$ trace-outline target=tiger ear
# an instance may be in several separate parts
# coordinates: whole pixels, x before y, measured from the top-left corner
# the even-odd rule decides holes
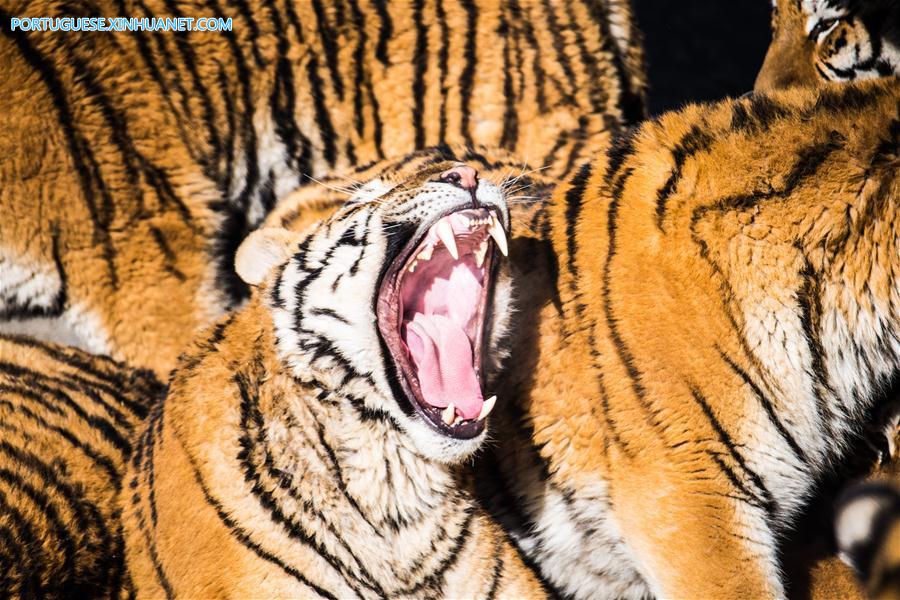
[[[287,260],[293,252],[297,236],[296,232],[292,232],[285,229],[273,227],[265,227],[252,232],[240,245],[235,256],[235,269],[238,275],[243,281],[252,286],[258,285],[264,280],[271,269]]]

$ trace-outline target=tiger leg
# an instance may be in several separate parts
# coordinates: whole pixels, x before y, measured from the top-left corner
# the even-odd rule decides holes
[[[742,490],[738,492],[713,459],[680,472],[663,471],[663,475],[637,467],[624,481],[617,478],[613,490],[613,507],[626,543],[634,553],[639,568],[657,598],[725,598],[732,599],[781,598],[785,596],[779,573],[775,537],[768,525],[766,510]]]

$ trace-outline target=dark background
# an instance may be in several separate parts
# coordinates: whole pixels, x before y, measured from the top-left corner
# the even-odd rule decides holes
[[[752,89],[755,76],[761,65],[770,39],[769,26],[771,6],[770,0],[632,0],[636,13],[637,25],[644,35],[645,56],[649,80],[648,101],[651,116],[681,106],[690,101],[713,100],[728,96],[738,96]]]

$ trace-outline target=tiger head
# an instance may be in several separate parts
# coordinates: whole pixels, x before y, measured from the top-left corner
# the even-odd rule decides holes
[[[774,89],[800,85],[815,85],[821,81],[844,81],[900,74],[900,3],[896,0],[773,0],[772,29],[772,41],[754,86],[758,90]]]
[[[496,362],[509,310],[511,286],[500,256],[507,254],[508,209],[499,187],[478,178],[473,167],[440,161],[396,182],[382,177],[356,190],[351,199],[326,218],[299,232],[273,227],[260,229],[245,240],[236,257],[236,271],[248,284],[260,286],[260,297],[271,313],[278,353],[294,377],[352,401],[364,418],[391,419],[400,426],[423,456],[444,462],[458,462],[476,450],[486,436],[486,418],[497,400],[483,391]]]

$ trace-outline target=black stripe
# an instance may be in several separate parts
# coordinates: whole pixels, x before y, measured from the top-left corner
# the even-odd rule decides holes
[[[23,378],[21,388],[17,384],[7,385],[0,384],[0,389],[7,390],[27,396],[39,403],[46,406],[47,402],[43,400],[37,395],[37,391],[49,394],[64,404],[90,427],[94,429],[109,443],[125,454],[130,452],[130,444],[120,431],[104,418],[94,415],[88,414],[81,405],[65,392],[50,387],[40,382],[38,377],[34,373],[22,368],[14,368],[9,363],[0,363],[0,369]],[[130,425],[126,420],[123,424],[128,430]]]
[[[42,479],[51,488],[55,499],[64,501],[71,511],[71,521],[76,531],[89,532],[98,537],[101,548],[110,549],[113,545],[113,538],[106,528],[105,521],[96,506],[84,500],[83,496],[67,483],[59,478],[56,471],[49,465],[30,452],[15,447],[0,439],[0,450],[11,458],[12,462],[17,463]],[[59,519],[58,514],[48,495],[41,491],[31,488],[19,475],[4,468],[0,470],[0,477],[18,489],[25,490],[35,503],[39,505],[47,516],[53,519]],[[63,534],[59,540],[66,545],[68,554],[71,540],[66,534],[66,529],[61,520],[59,527]],[[108,574],[101,570],[98,574],[99,580],[103,580]],[[75,550],[73,545],[71,549],[73,560]]]
[[[627,159],[635,153],[635,141],[638,131],[638,127],[630,127],[621,134],[616,136],[607,151],[606,156],[607,161],[606,168],[604,175],[604,181],[607,186],[611,185],[619,170]]]
[[[224,197],[232,198],[234,181],[235,143],[237,130],[235,107],[230,91],[228,78],[222,65],[219,65],[217,79],[220,94],[225,104],[224,111],[226,118],[226,130],[224,150],[225,170],[219,187]]]
[[[503,545],[497,542],[493,559],[494,565],[491,574],[492,579],[491,584],[485,597],[488,600],[493,600],[496,596],[497,591],[499,587],[500,581],[504,573],[504,563],[502,555]]]
[[[797,151],[797,160],[785,178],[784,186],[779,190],[770,189],[766,191],[734,196],[717,201],[713,205],[697,207],[694,212],[694,223],[709,210],[715,210],[721,212],[737,209],[751,209],[764,200],[775,198],[784,198],[791,194],[797,186],[807,179],[814,177],[830,155],[843,147],[845,139],[841,134],[833,130],[829,132],[827,141],[814,143]]]
[[[414,148],[418,150],[425,146],[424,104],[425,100],[425,75],[427,71],[429,59],[428,48],[428,32],[425,26],[422,13],[425,0],[413,0],[413,18],[416,35],[416,43],[413,51],[412,62],[414,66],[414,75],[412,85],[413,108],[412,113],[412,125],[415,132]]]
[[[323,90],[323,83],[318,72],[318,60],[315,52],[310,51],[307,66],[307,75],[311,94],[314,101],[316,123],[319,129],[319,135],[323,150],[323,156],[329,166],[333,167],[336,159],[336,151],[335,140],[337,136],[333,126]]]
[[[165,238],[163,233],[156,226],[150,226],[150,232],[153,239],[163,256],[163,267],[174,277],[180,281],[185,281],[186,277],[182,271],[177,266],[177,258]]]
[[[721,424],[705,398],[697,387],[688,383],[693,398],[701,409],[714,430],[719,440],[726,448],[729,454],[751,481],[758,491],[754,493],[747,488],[724,462],[717,461],[729,477],[762,508],[771,513],[777,508],[776,503],[760,476],[748,466],[744,458],[735,445],[727,431]],[[710,453],[713,458],[717,458],[715,454]]]
[[[227,0],[236,6],[241,17],[246,21],[247,27],[246,29],[249,33],[248,37],[249,45],[255,60],[258,67],[263,67],[266,63],[262,56],[259,48],[257,44],[257,40],[260,34],[259,28],[255,20],[252,12],[245,0]]]
[[[209,142],[216,154],[221,152],[221,141],[218,135],[218,118],[207,88],[197,69],[196,58],[193,47],[188,40],[189,32],[174,32],[175,42],[183,61],[191,77],[196,93],[191,94],[191,98],[199,96],[203,112],[204,123],[206,127],[206,133],[209,137]],[[171,14],[176,17],[184,16],[175,0],[166,0],[166,7]],[[212,160],[211,165],[216,164]],[[219,179],[214,176],[214,180]],[[193,124],[197,123],[192,120]]]
[[[473,144],[470,129],[470,122],[472,93],[474,82],[474,77],[477,61],[477,42],[478,8],[474,0],[461,0],[461,4],[467,14],[466,27],[466,41],[463,56],[465,63],[459,79],[460,101],[460,130],[466,144]]]
[[[731,128],[737,131],[745,131],[762,132],[766,131],[775,123],[789,116],[790,112],[767,95],[760,93],[755,93],[749,97],[736,101],[732,107]]]
[[[572,69],[569,58],[565,51],[565,41],[562,36],[559,23],[550,0],[542,0],[544,11],[541,22],[545,22],[552,38],[552,43],[557,59],[557,63],[562,69],[568,84],[568,90],[563,89],[561,85],[557,91],[563,96],[563,102],[567,103],[573,106],[578,106],[574,96],[577,91],[577,87],[576,77]]]
[[[304,135],[296,121],[296,90],[293,63],[288,56],[291,47],[285,32],[286,28],[283,23],[280,14],[272,0],[267,0],[266,4],[277,39],[277,48],[278,56],[272,93],[270,99],[270,105],[276,133],[285,146],[286,158],[293,170],[300,173],[310,173],[312,168],[312,144],[308,137]],[[271,205],[266,205],[265,198],[263,202],[266,213],[274,206],[273,176],[270,172],[267,188],[271,195]]]
[[[593,113],[600,114],[606,113],[606,105],[608,98],[607,86],[602,85],[605,76],[599,69],[597,58],[594,53],[588,50],[584,34],[583,28],[574,22],[574,8],[571,0],[566,0],[565,10],[569,17],[571,23],[569,30],[574,34],[582,65],[585,67],[590,104]]]
[[[695,124],[681,139],[672,150],[673,167],[666,182],[657,192],[656,209],[656,225],[662,232],[666,209],[666,205],[682,176],[682,168],[686,160],[698,153],[706,151],[715,139],[706,131],[707,125],[701,122],[700,124]]]
[[[529,10],[527,16],[523,16],[521,7],[518,0],[509,0],[509,4],[510,10],[513,16],[510,22],[523,25],[525,40],[533,52],[532,69],[534,74],[537,106],[540,113],[544,113],[548,111],[548,106],[545,87],[546,83],[546,74],[543,68],[541,49],[535,34],[532,18]],[[545,164],[550,164],[545,161]]]
[[[104,456],[101,452],[83,440],[76,438],[72,432],[57,425],[53,425],[21,403],[16,403],[0,398],[0,406],[6,406],[10,412],[19,413],[38,426],[38,429],[42,429],[56,433],[73,447],[81,452],[96,466],[105,471],[116,490],[121,489],[121,474],[116,466],[108,456]],[[120,458],[126,457],[130,450],[130,444],[127,449],[120,454]]]
[[[436,18],[440,26],[441,36],[440,48],[438,54],[439,88],[441,101],[439,123],[439,130],[438,143],[442,144],[446,143],[447,121],[447,101],[448,97],[447,88],[447,83],[449,52],[449,26],[447,22],[444,4],[444,0],[436,0],[435,11],[436,9]]]
[[[801,286],[796,292],[796,298],[800,312],[800,321],[806,344],[810,354],[811,365],[812,385],[820,420],[824,428],[823,437],[829,440],[838,439],[833,423],[837,420],[829,401],[835,397],[835,391],[830,383],[828,371],[825,365],[826,353],[820,337],[820,319],[822,314],[821,297],[822,293],[818,275],[806,257],[805,264],[799,275],[802,280]]]
[[[118,389],[100,381],[92,381],[76,373],[65,374],[61,376],[55,376],[45,375],[21,365],[0,362],[0,370],[18,377],[26,379],[29,384],[44,390],[58,398],[63,391],[52,389],[49,384],[55,385],[73,392],[83,394],[89,397],[97,406],[102,408],[116,423],[124,428],[129,429],[134,420],[123,414],[120,408],[128,408],[127,402],[134,402],[129,398],[124,397]],[[118,406],[114,406],[100,394],[106,395],[116,402]],[[81,408],[79,404],[75,403],[74,408]]]
[[[446,572],[454,566],[471,535],[471,526],[476,512],[473,506],[469,505],[465,510],[466,516],[459,533],[454,540],[454,545],[430,575],[422,579],[410,588],[395,591],[396,596],[413,595],[422,590],[439,591],[443,587],[439,584],[445,581]]]
[[[0,514],[4,523],[3,550],[18,551],[18,570],[11,569],[9,564],[5,562],[10,574],[17,573],[20,578],[19,582],[21,587],[16,591],[24,598],[36,598],[43,597],[42,570],[45,577],[49,575],[46,570],[49,560],[44,549],[42,537],[35,529],[30,521],[32,521],[21,512],[22,504],[10,502],[4,492],[0,491]],[[12,595],[13,589],[0,586],[0,592]],[[2,556],[4,560],[8,559],[9,554],[4,552]],[[8,582],[0,580],[0,585]]]
[[[578,222],[581,212],[587,183],[590,178],[592,170],[592,162],[586,162],[571,180],[569,189],[565,192],[565,201],[566,205],[565,216],[566,227],[565,231],[567,248],[567,269],[570,276],[569,288],[574,292],[578,283],[577,253],[578,249],[576,236]]]
[[[37,350],[41,351],[54,360],[108,384],[100,384],[100,389],[109,394],[141,419],[146,416],[148,402],[136,402],[121,395],[117,390],[135,390],[139,395],[159,398],[166,389],[151,372],[140,369],[131,369],[109,357],[89,355],[73,348],[58,347],[29,337],[0,334],[0,339]],[[88,387],[96,386],[98,382],[89,382],[81,376],[69,376]],[[99,368],[100,362],[110,369],[107,373]]]
[[[368,39],[365,16],[359,7],[358,0],[349,0],[357,42],[353,53],[354,71],[353,96],[354,116],[354,122],[356,133],[362,137],[365,127],[365,118],[363,102],[363,87],[365,79],[364,69],[365,51]]]
[[[626,124],[633,124],[643,119],[646,113],[646,109],[642,95],[631,87],[631,79],[625,65],[625,60],[621,53],[618,43],[613,36],[609,25],[611,19],[608,7],[608,3],[585,0],[581,0],[592,19],[599,28],[601,35],[602,50],[610,56],[616,74],[615,79],[621,85],[618,105],[621,109]]]
[[[373,0],[376,12],[380,21],[379,37],[376,47],[376,57],[386,68],[390,65],[387,53],[387,46],[393,32],[393,24],[387,6],[387,0]]]
[[[335,40],[335,33],[331,27],[324,9],[320,0],[313,0],[311,2],[318,24],[317,29],[325,56],[325,61],[331,76],[333,88],[339,101],[343,101],[344,97],[344,86],[338,62],[338,49]]]
[[[309,311],[311,316],[324,316],[329,317],[349,326],[350,322],[345,318],[332,309],[324,308],[313,308]]]
[[[641,381],[642,377],[635,363],[634,357],[622,338],[618,328],[618,322],[613,313],[611,295],[611,265],[616,252],[616,231],[619,205],[624,187],[634,169],[628,168],[621,175],[608,206],[608,220],[607,225],[608,243],[607,254],[603,269],[602,280],[602,294],[605,319],[617,354],[626,370],[634,392],[643,406],[647,407],[645,389]]]
[[[771,401],[763,392],[752,380],[747,372],[738,365],[722,350],[718,349],[720,356],[726,363],[753,392],[755,396],[764,409],[769,420],[797,457],[804,463],[808,463],[807,457],[794,438],[782,422],[777,414]]]
[[[141,175],[145,184],[153,189],[161,205],[171,205],[175,207],[183,222],[195,229],[191,213],[177,193],[163,170],[145,157],[137,148],[129,131],[130,127],[126,113],[116,107],[112,98],[108,96],[100,82],[99,73],[86,61],[81,59],[74,51],[76,47],[71,45],[61,49],[67,53],[67,62],[71,63],[74,71],[78,73],[78,82],[99,109],[102,116],[107,125],[107,130],[110,140],[117,149],[123,160],[123,164],[128,180],[136,189],[140,187]],[[110,224],[115,215],[115,204],[109,211]]]
[[[513,84],[513,70],[511,62],[511,53],[510,42],[511,36],[510,25],[507,20],[506,11],[507,7],[503,6],[500,15],[500,21],[496,33],[503,41],[504,84],[503,86],[505,102],[505,108],[503,120],[503,128],[500,140],[500,146],[507,149],[514,150],[518,140],[518,115],[516,109],[516,99]]]

